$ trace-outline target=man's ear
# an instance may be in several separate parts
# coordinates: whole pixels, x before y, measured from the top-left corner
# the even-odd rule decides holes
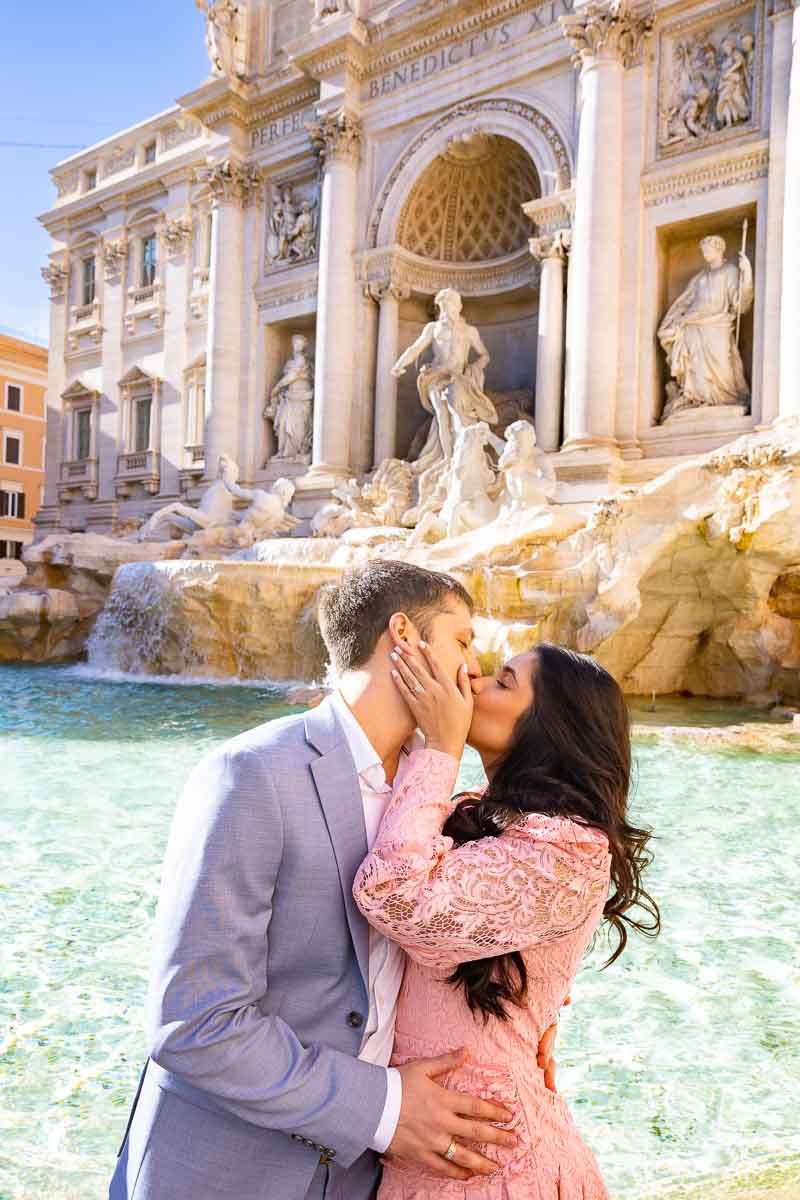
[[[388,625],[388,632],[393,645],[404,644],[411,644],[411,638],[414,642],[418,641],[415,628],[413,624],[405,613],[401,612],[395,612],[390,618]]]

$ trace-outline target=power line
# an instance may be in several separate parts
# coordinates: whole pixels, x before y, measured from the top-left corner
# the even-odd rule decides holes
[[[74,126],[79,125],[99,127],[116,127],[117,123],[108,121],[96,121],[79,118],[70,119],[58,118],[42,118],[25,115],[0,114],[0,121],[17,121],[50,125],[57,124]]]
[[[79,150],[85,148],[85,144],[49,144],[14,141],[6,141],[0,140],[0,147],[25,148],[31,148],[47,150]]]

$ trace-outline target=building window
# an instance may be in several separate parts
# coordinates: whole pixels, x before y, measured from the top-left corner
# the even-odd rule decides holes
[[[157,240],[155,234],[145,237],[142,241],[141,266],[141,287],[150,287],[154,285],[156,279],[157,257]]]
[[[14,540],[0,540],[0,559],[21,559],[23,551],[23,542]]]
[[[82,306],[90,305],[94,302],[96,293],[96,276],[95,257],[93,255],[82,260]]]
[[[149,449],[150,441],[150,432],[152,397],[148,395],[139,397],[135,400],[134,417],[134,443],[133,448],[134,452],[144,452]]]
[[[4,460],[6,464],[13,465],[21,465],[21,438],[7,434],[5,435],[4,456]]]
[[[97,185],[97,169],[90,169],[85,172],[85,186],[87,192],[95,189]]]
[[[22,412],[22,389],[20,385],[6,384],[6,406],[8,410],[15,412]]]
[[[25,493],[22,491],[4,488],[0,490],[0,517],[6,517],[20,519],[25,519]]]
[[[157,146],[155,140],[146,144],[144,148],[144,163],[149,164],[156,161],[157,151]]]
[[[91,451],[91,410],[87,408],[78,410],[75,415],[76,425],[76,461],[84,461],[89,459]]]

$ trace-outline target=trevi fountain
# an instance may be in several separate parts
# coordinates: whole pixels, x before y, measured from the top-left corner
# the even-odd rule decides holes
[[[226,736],[308,704],[332,681],[314,615],[319,587],[374,555],[453,572],[475,597],[477,647],[484,670],[545,639],[595,655],[629,694],[634,724],[637,814],[658,833],[651,887],[665,912],[664,937],[603,974],[601,945],[589,957],[560,1030],[560,1082],[618,1200],[797,1199],[800,1173],[796,935],[794,866],[800,850],[800,12],[797,2],[572,3],[389,3],[382,0],[203,0],[211,75],[173,108],[56,166],[56,205],[41,218],[53,240],[45,275],[52,294],[46,491],[22,577],[0,580],[0,673],[8,802],[0,819],[9,860],[8,989],[0,991],[0,1040],[9,1085],[1,1108],[0,1196],[101,1197],[143,1051],[139,1021],[161,854],[176,793],[199,754]]]

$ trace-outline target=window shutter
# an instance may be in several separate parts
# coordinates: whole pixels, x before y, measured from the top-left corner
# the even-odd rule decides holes
[[[20,492],[18,495],[18,515],[20,519],[25,519],[25,506],[26,496],[24,492]]]
[[[8,492],[4,490],[0,490],[0,516],[7,516],[9,508],[9,496]]]

